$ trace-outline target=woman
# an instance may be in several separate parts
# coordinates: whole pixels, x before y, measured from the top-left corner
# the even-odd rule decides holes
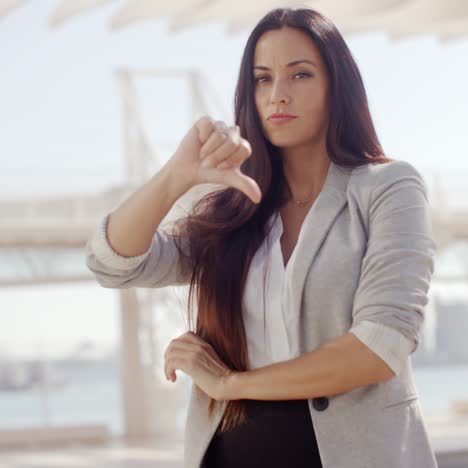
[[[193,382],[185,435],[185,462],[187,467],[218,467],[431,468],[437,466],[421,414],[409,356],[419,343],[429,285],[434,266],[435,243],[432,238],[426,183],[410,163],[386,158],[374,130],[361,77],[350,52],[336,27],[318,12],[307,9],[276,9],[267,14],[252,31],[244,50],[236,91],[234,127],[202,117],[190,130],[163,168],[104,219],[88,243],[87,263],[101,285],[114,288],[167,286],[173,284],[190,284],[189,320],[194,296],[198,311],[195,329],[171,341],[165,353],[165,377],[175,382],[177,369],[189,374]],[[167,231],[157,228],[176,200],[191,188],[200,183],[216,183],[225,186],[199,199],[189,214]]]

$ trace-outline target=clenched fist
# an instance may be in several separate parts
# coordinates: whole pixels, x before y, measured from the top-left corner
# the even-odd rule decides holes
[[[223,121],[213,121],[209,116],[204,116],[197,121],[181,141],[175,153],[168,163],[173,173],[188,189],[197,184],[208,183],[220,184],[236,188],[244,193],[255,203],[259,203],[261,199],[261,191],[255,180],[243,174],[240,169],[241,164],[251,155],[251,147],[247,140],[242,138],[238,126],[228,127]]]

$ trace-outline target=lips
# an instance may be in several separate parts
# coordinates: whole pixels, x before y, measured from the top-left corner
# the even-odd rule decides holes
[[[271,114],[268,118],[268,120],[284,118],[296,118],[297,116],[291,114],[283,113],[273,113],[275,114]]]
[[[278,124],[287,123],[295,119],[297,117],[293,116],[271,116],[267,119],[271,122],[275,124]]]

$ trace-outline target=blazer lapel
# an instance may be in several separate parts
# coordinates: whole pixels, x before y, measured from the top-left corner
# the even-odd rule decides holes
[[[293,312],[299,317],[301,311],[303,292],[307,273],[321,245],[326,237],[336,218],[347,203],[346,188],[351,169],[340,167],[331,161],[324,186],[307,214],[300,232],[296,247],[296,254],[292,265],[291,276],[291,283]],[[296,337],[300,338],[300,319],[296,322],[298,327]]]

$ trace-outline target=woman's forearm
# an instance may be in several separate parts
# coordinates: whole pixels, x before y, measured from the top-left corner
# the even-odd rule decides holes
[[[383,361],[355,336],[350,332],[317,349],[290,360],[243,372],[235,372],[226,379],[226,391],[227,399],[247,399],[270,400],[305,399],[333,395],[349,391],[355,388],[388,380],[393,376],[393,372]]]
[[[173,205],[190,187],[183,186],[181,181],[177,179],[171,165],[166,164],[140,188],[134,192],[117,207],[109,216],[107,227],[107,238],[112,248],[119,254],[126,257],[136,256],[145,252],[149,247],[155,232]]]

